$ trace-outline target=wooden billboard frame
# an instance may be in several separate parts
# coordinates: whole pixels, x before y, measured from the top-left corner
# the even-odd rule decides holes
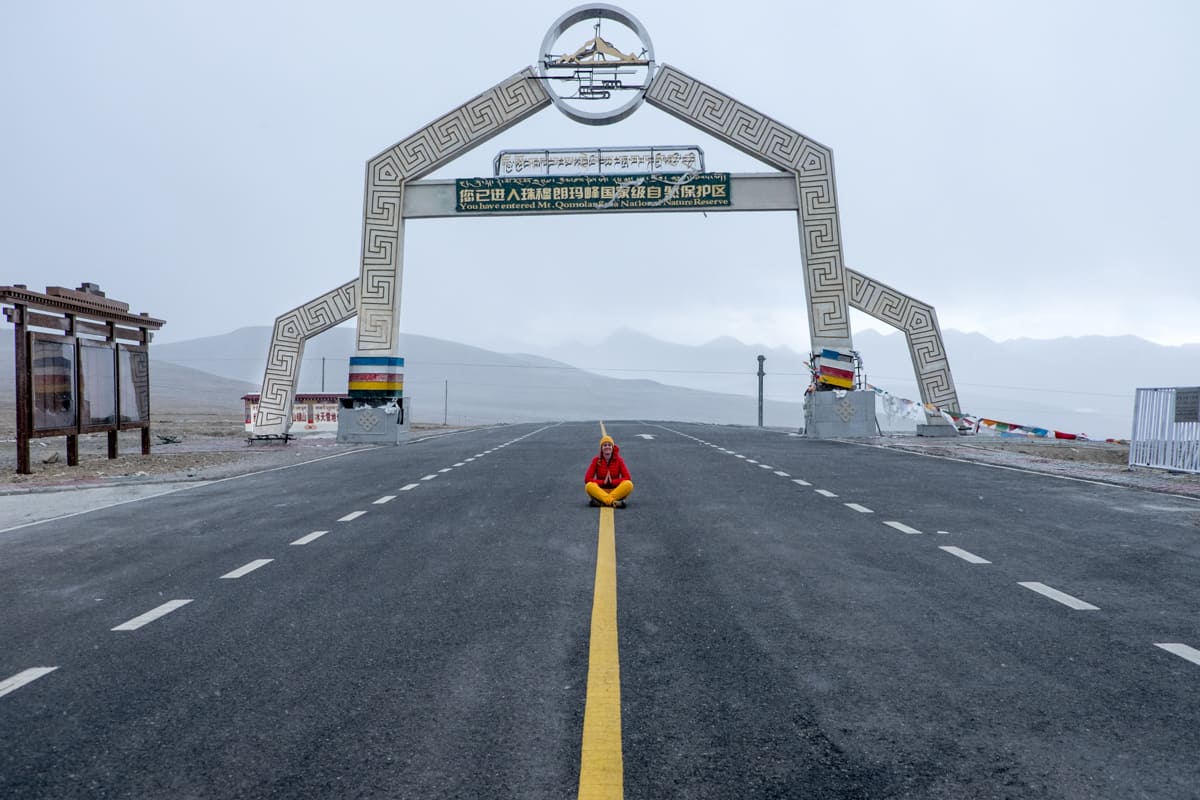
[[[90,433],[108,433],[108,459],[118,458],[118,431],[141,429],[141,454],[150,454],[149,346],[153,333],[166,323],[145,313],[130,314],[128,304],[107,298],[96,284],[85,283],[76,290],[49,286],[44,293],[29,290],[25,285],[0,286],[0,303],[4,303],[3,314],[14,326],[17,451],[17,474],[30,474],[30,439],[56,436],[67,436],[67,465],[78,466],[78,436]],[[71,397],[74,422],[68,425],[38,429],[34,428],[33,344],[44,340],[71,346],[74,352]],[[97,423],[83,416],[86,383],[82,355],[83,349],[97,347],[112,351],[113,414],[111,422]],[[122,352],[145,353],[145,397],[138,398],[139,420],[122,421]]]

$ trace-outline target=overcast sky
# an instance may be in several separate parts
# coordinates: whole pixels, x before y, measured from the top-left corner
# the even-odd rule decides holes
[[[619,3],[649,30],[659,63],[669,63],[833,149],[846,264],[935,306],[942,326],[997,338],[1132,334],[1168,345],[1200,341],[1200,3],[1187,0],[1137,2],[780,2],[773,0],[646,2]],[[4,2],[0,2],[0,284],[75,286],[86,280],[168,323],[156,341],[178,341],[261,324],[358,275],[365,161],[535,60],[545,31],[574,2],[468,3],[348,2]],[[418,221],[408,223],[400,330],[508,351],[575,339],[594,343],[621,326],[695,345],[719,336],[806,352],[809,344],[795,215],[708,212]],[[604,127],[581,126],[550,107],[430,177],[488,176],[501,148],[699,144],[712,171],[744,172],[770,169],[645,104],[628,121]],[[886,328],[855,311],[852,329]]]

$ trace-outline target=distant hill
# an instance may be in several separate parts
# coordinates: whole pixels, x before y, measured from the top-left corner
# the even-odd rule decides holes
[[[794,402],[801,398],[810,381],[810,372],[804,364],[806,357],[787,348],[770,348],[757,345],[748,345],[730,337],[720,337],[698,346],[681,345],[662,341],[635,331],[621,329],[595,345],[568,344],[547,348],[540,354],[599,374],[625,378],[639,377],[691,388],[758,396],[758,355],[764,355],[764,395],[771,399]]]
[[[169,410],[173,413],[186,412],[229,413],[241,418],[244,413],[243,395],[259,391],[259,386],[252,383],[233,380],[151,357],[151,407],[156,413]]]
[[[504,354],[434,338],[401,333],[398,347],[405,358],[405,395],[411,398],[414,420],[458,424],[552,420],[638,418],[754,425],[757,421],[757,395],[723,393],[670,385],[644,378],[610,377],[583,370],[541,355]],[[272,329],[262,326],[244,328],[219,336],[152,346],[153,361],[174,363],[228,378],[260,386]],[[349,358],[354,348],[354,329],[334,328],[306,343],[299,383],[300,392],[344,392]],[[804,414],[800,402],[771,401],[764,404],[764,425],[799,428]]]

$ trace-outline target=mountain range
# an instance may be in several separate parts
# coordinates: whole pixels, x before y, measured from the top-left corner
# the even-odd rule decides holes
[[[809,379],[804,355],[788,349],[748,345],[726,336],[695,346],[665,342],[631,330],[619,330],[597,344],[558,344],[534,353],[504,353],[504,343],[485,349],[414,334],[400,334],[400,353],[406,358],[405,387],[415,421],[472,424],[505,421],[638,418],[754,425],[757,419],[758,355],[764,355],[764,424],[775,427],[801,427],[803,416],[801,400]],[[978,334],[947,330],[943,334],[962,409],[970,415],[1104,438],[1128,438],[1136,387],[1200,384],[1200,345],[1163,346],[1135,337],[1067,337],[1049,340],[1019,339],[997,342]],[[222,335],[151,346],[153,407],[241,412],[241,395],[259,390],[271,332],[268,326],[242,328]],[[920,399],[904,336],[865,330],[853,336],[869,383],[899,398]],[[352,326],[335,328],[307,342],[299,384],[300,392],[342,392],[355,339]],[[0,330],[0,404],[12,404],[12,329]],[[879,415],[884,429],[911,430],[914,421]]]
[[[399,350],[405,359],[405,396],[410,398],[414,421],[462,424],[551,420],[636,418],[752,424],[757,422],[757,397],[661,383],[650,379],[604,376],[540,355],[498,352],[411,333],[400,333]],[[272,329],[265,327],[251,327],[212,337],[151,347],[154,362],[170,362],[234,380],[252,382],[258,392]],[[298,387],[298,392],[343,392],[355,335],[352,327],[334,328],[306,343]],[[804,411],[798,399],[791,402],[772,400],[764,404],[764,425],[800,427]]]

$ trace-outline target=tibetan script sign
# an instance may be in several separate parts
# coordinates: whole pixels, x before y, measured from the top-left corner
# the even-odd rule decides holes
[[[731,205],[730,177],[728,173],[689,173],[681,175],[590,175],[511,178],[473,178],[456,180],[456,212],[582,211],[588,210],[675,209],[726,207]]]
[[[493,159],[494,175],[498,177],[550,175],[688,173],[705,171],[704,152],[697,146],[676,147],[614,148],[522,150],[503,150]]]

